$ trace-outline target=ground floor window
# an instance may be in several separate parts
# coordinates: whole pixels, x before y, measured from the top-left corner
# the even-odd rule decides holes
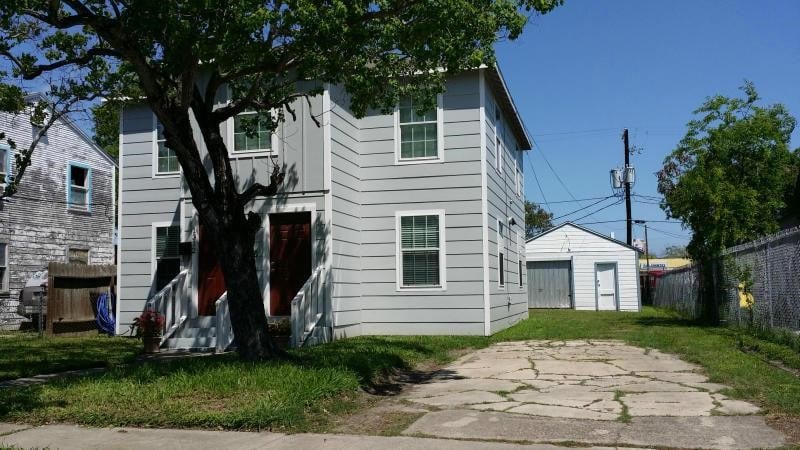
[[[177,224],[167,226],[157,226],[155,229],[155,277],[156,291],[161,291],[180,271],[180,265],[179,244],[180,228]]]
[[[444,254],[443,247],[444,213],[440,211],[426,211],[424,212],[404,212],[398,213],[398,283],[400,288],[409,288],[444,287]]]
[[[9,290],[8,271],[8,243],[0,243],[0,292],[6,292]]]
[[[498,281],[499,287],[503,288],[505,285],[505,251],[506,247],[505,240],[505,226],[502,220],[498,220],[497,234],[498,262]]]

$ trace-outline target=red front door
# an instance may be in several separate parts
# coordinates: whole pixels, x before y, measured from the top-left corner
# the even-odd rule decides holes
[[[213,316],[216,312],[215,303],[226,290],[224,278],[222,270],[214,248],[212,237],[207,235],[204,231],[204,227],[200,225],[199,232],[199,250],[198,261],[199,275],[198,298],[198,314],[202,316]]]
[[[269,312],[271,316],[289,316],[291,311],[291,302],[311,274],[311,213],[292,213],[270,214],[270,307]]]

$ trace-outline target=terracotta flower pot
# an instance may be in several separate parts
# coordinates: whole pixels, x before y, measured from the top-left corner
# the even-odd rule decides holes
[[[161,337],[157,335],[143,335],[144,351],[145,354],[154,354],[160,352],[160,343]]]

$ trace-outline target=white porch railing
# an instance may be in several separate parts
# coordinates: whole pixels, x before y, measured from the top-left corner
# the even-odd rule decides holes
[[[163,315],[165,319],[164,326],[162,333],[161,344],[165,343],[187,319],[188,309],[191,293],[188,274],[190,270],[186,269],[178,273],[175,278],[146,302],[146,309],[153,310]]]
[[[311,275],[291,302],[291,342],[293,347],[301,347],[313,333],[316,326],[322,321],[325,316],[325,300],[324,291],[323,268],[319,266]]]
[[[227,291],[215,302],[216,310],[216,352],[224,352],[233,343],[234,337],[230,316],[227,295]]]

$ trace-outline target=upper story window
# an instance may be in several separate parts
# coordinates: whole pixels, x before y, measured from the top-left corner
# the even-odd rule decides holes
[[[179,173],[180,169],[177,157],[174,150],[168,147],[167,147],[162,125],[154,116],[155,128],[155,141],[156,145],[155,164],[155,175],[175,175]]]
[[[0,184],[10,181],[11,173],[11,149],[6,145],[0,145]]]
[[[67,168],[67,204],[70,209],[82,211],[91,211],[91,199],[92,195],[91,182],[91,167],[76,163],[70,163]]]
[[[437,105],[435,109],[420,114],[418,110],[419,106],[409,97],[401,97],[396,114],[396,125],[397,161],[401,163],[438,162],[443,159],[443,123],[441,101],[441,96],[437,96]]]
[[[241,113],[233,118],[232,144],[232,153],[238,154],[242,153],[265,152],[272,150],[272,137],[273,133],[269,130],[267,120],[262,118],[257,118],[258,113],[254,111],[246,111]],[[252,125],[252,129],[248,129],[248,125]]]
[[[496,170],[501,173],[503,172],[503,145],[504,147],[502,136],[502,121],[499,106],[495,104],[495,156]]]
[[[0,292],[7,292],[9,289],[9,282],[8,278],[9,273],[8,268],[8,243],[4,242],[0,242]]]
[[[522,174],[520,168],[516,159],[514,161],[515,187],[515,192],[518,197],[522,197],[523,193],[523,183]]]
[[[445,288],[444,221],[444,211],[419,211],[417,212],[404,212],[398,213],[398,288]]]

